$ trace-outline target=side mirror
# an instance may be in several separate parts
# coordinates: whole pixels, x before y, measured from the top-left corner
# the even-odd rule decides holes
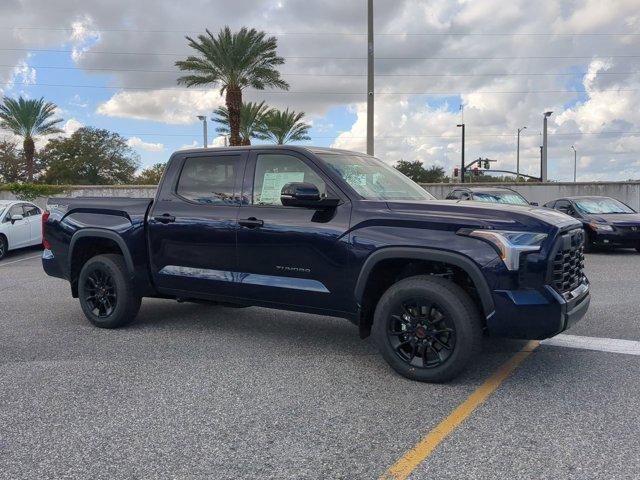
[[[539,203],[537,202],[530,202],[528,203],[532,206],[539,206]]]
[[[23,220],[24,216],[19,214],[15,214],[11,216],[11,220],[12,224],[16,222],[16,221]]]
[[[301,207],[310,208],[329,208],[337,206],[339,202],[339,199],[322,198],[316,185],[305,182],[292,182],[284,185],[281,191],[281,202],[283,206]]]

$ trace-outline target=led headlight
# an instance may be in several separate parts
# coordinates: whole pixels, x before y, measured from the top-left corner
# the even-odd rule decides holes
[[[510,231],[479,229],[481,230],[473,230],[461,231],[460,233],[465,235],[482,239],[492,244],[497,250],[506,267],[510,270],[519,270],[520,254],[539,251],[543,242],[548,235],[543,233]]]
[[[590,228],[597,232],[600,231],[604,232],[605,231],[613,231],[613,227],[610,225],[605,224],[601,224],[594,222],[590,222],[592,223],[589,223]]]

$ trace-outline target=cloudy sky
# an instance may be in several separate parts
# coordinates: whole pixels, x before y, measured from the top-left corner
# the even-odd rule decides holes
[[[526,126],[521,138],[521,170],[526,173],[538,175],[543,111],[554,111],[549,124],[549,178],[560,181],[573,179],[573,144],[578,152],[578,180],[623,180],[640,177],[640,14],[637,0],[542,0],[538,2],[509,0],[375,0],[376,156],[388,162],[416,159],[445,167],[449,174],[460,159],[461,104],[467,131],[467,159],[486,157],[497,160],[496,168],[515,170],[517,128]],[[364,150],[366,119],[366,0],[289,0],[269,1],[247,0],[136,0],[85,1],[3,0],[0,21],[0,94],[11,96],[45,97],[58,105],[68,133],[85,124],[114,130],[125,136],[141,156],[144,165],[165,161],[174,149],[202,145],[201,126],[195,115],[209,115],[224,101],[215,87],[192,89],[175,87],[179,74],[172,64],[190,53],[183,36],[224,27],[252,26],[278,36],[279,53],[287,59],[280,71],[291,86],[290,92],[246,92],[244,98],[304,111],[313,126],[310,144]],[[220,144],[213,133],[209,143]]]

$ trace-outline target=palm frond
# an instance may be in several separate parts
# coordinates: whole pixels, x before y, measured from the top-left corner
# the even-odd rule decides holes
[[[26,139],[41,135],[57,133],[61,131],[57,126],[64,120],[52,118],[56,113],[57,106],[50,102],[45,102],[44,98],[36,99],[25,99],[20,96],[17,100],[9,97],[4,97],[0,109],[0,126],[1,126]]]
[[[290,111],[288,108],[283,111],[274,109],[267,113],[265,117],[266,134],[267,138],[278,144],[283,144],[291,142],[309,140],[310,138],[308,133],[311,126],[303,121],[304,113],[300,112]]]

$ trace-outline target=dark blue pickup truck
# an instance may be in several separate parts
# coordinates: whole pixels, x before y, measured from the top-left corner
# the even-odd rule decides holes
[[[98,327],[117,328],[135,319],[143,296],[237,306],[258,306],[344,317],[358,326],[362,339],[372,334],[384,358],[397,372],[413,380],[443,382],[459,373],[479,348],[483,334],[538,340],[558,334],[584,315],[590,302],[589,285],[583,271],[584,233],[578,220],[550,209],[437,200],[419,186],[376,158],[348,151],[318,148],[256,146],[182,151],[173,154],[154,199],[97,198],[53,199],[43,219],[45,271],[50,275],[67,279],[87,318]]]

